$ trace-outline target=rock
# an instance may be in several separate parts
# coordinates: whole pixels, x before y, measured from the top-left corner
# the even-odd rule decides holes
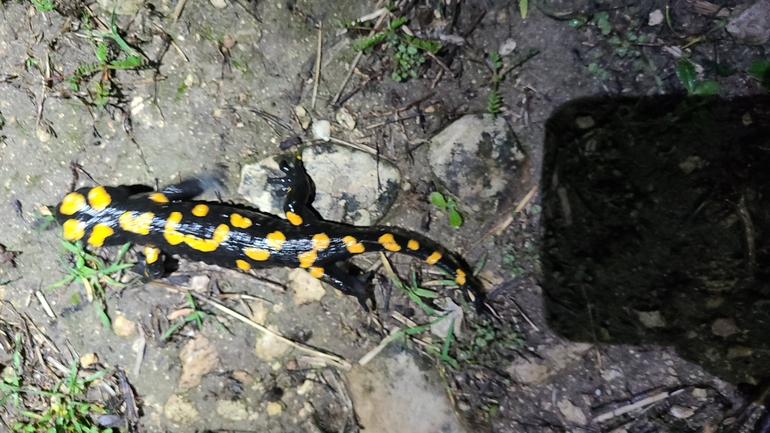
[[[726,29],[736,40],[737,42],[752,45],[761,45],[770,40],[770,0],[759,0],[727,24]]]
[[[581,409],[568,400],[569,399],[564,398],[564,399],[556,403],[559,410],[568,422],[577,425],[582,426],[586,425],[588,421],[587,418]]]
[[[732,359],[751,356],[754,350],[748,347],[740,346],[733,346],[728,348],[727,357],[728,359]]]
[[[364,367],[356,364],[347,375],[351,393],[359,420],[367,433],[415,432],[428,433],[459,433],[465,431],[445,393],[441,380],[434,370],[422,371],[408,352],[401,352],[389,358],[387,349]]]
[[[80,364],[82,368],[88,368],[97,363],[98,362],[98,358],[96,354],[94,353],[88,353],[80,357]]]
[[[517,45],[516,41],[514,39],[510,38],[509,38],[501,44],[499,50],[499,54],[502,56],[506,56],[510,54],[516,49]]]
[[[311,119],[304,107],[297,105],[294,110],[297,117],[303,130],[307,130],[311,123]]]
[[[302,154],[304,164],[316,187],[316,195],[313,206],[325,220],[339,221],[362,226],[372,225],[383,216],[395,199],[400,181],[400,175],[397,169],[389,163],[376,160],[371,154],[341,146],[331,145],[323,145],[305,148]],[[269,157],[255,163],[244,166],[242,170],[242,177],[238,192],[259,209],[265,212],[283,216],[282,206],[285,195],[277,188],[268,186],[268,178],[283,176],[279,169],[276,157]]]
[[[330,122],[326,120],[318,120],[313,123],[312,128],[313,137],[327,142],[330,140],[331,126]]]
[[[345,107],[341,107],[335,114],[335,120],[340,124],[347,129],[351,131],[355,129],[356,123],[356,119]]]
[[[453,330],[453,335],[456,337],[460,337],[461,330],[461,326],[463,319],[463,309],[448,297],[444,299],[445,305],[443,306],[444,314],[444,318],[437,322],[432,324],[430,328],[432,334],[442,339],[446,339],[452,319],[454,319]]]
[[[182,373],[179,379],[177,388],[181,393],[200,384],[202,377],[211,371],[220,362],[216,351],[207,338],[199,334],[195,338],[187,342],[180,352],[179,357],[182,364]]]
[[[245,403],[240,401],[220,400],[217,403],[217,413],[224,418],[231,420],[238,421],[247,419],[249,414],[248,413]]]
[[[739,332],[739,330],[733,319],[727,318],[720,318],[715,320],[712,324],[711,329],[713,334],[725,338],[730,336]]]
[[[660,8],[655,10],[649,13],[648,18],[648,25],[651,26],[655,26],[659,25],[663,22],[664,18],[664,15]]]
[[[541,356],[541,360],[536,362],[530,362],[524,358],[520,358],[514,361],[506,370],[516,381],[523,384],[534,385],[541,384],[547,379],[563,370],[578,359],[591,348],[591,344],[581,343],[567,343],[544,348],[538,348],[538,352]]]
[[[527,174],[520,169],[526,158],[516,137],[503,118],[486,114],[481,116],[467,115],[459,119],[431,139],[429,154],[431,169],[446,190],[459,199],[461,213],[463,208],[469,208],[477,215],[490,215],[521,197],[521,177]]]
[[[232,373],[232,377],[239,382],[245,386],[249,386],[255,383],[254,377],[247,372],[241,370],[237,370]]]
[[[306,270],[297,268],[290,271],[287,280],[287,286],[291,288],[294,292],[293,299],[295,305],[300,305],[318,301],[327,293],[322,285],[320,280],[309,274]]]
[[[300,387],[298,387],[296,391],[297,395],[304,395],[308,392],[313,389],[314,385],[313,381],[309,380],[305,380]]]
[[[282,413],[284,408],[283,407],[282,403],[278,402],[270,402],[267,406],[267,412],[269,416],[273,416]]]
[[[175,394],[172,394],[167,401],[164,407],[164,414],[170,421],[181,424],[191,424],[198,421],[201,418],[199,413],[192,403]]]
[[[210,0],[211,5],[218,9],[223,9],[227,7],[228,5],[227,1],[225,0]]]
[[[706,389],[702,388],[694,388],[692,391],[692,395],[697,398],[700,399],[705,399],[708,397],[708,393]]]
[[[262,333],[257,339],[255,349],[256,355],[261,359],[267,361],[272,360],[285,354],[291,349],[291,346],[276,338],[272,334]],[[274,331],[277,329],[273,326],[268,326],[268,328]]]
[[[144,0],[98,0],[98,3],[103,10],[109,14],[113,12],[118,15],[136,15],[144,4]]]
[[[648,312],[642,311],[634,311],[638,317],[641,323],[647,328],[661,328],[666,326],[665,320],[662,316],[660,311],[652,311]]]
[[[592,128],[596,125],[595,121],[592,116],[576,116],[575,119],[575,123],[578,128],[583,129],[588,129]]]
[[[686,419],[694,415],[695,411],[691,408],[677,405],[673,405],[669,410],[669,413],[676,418],[681,419]]]
[[[269,310],[262,301],[254,301],[249,303],[252,311],[251,318],[252,320],[261,325],[265,325],[267,317]]]
[[[136,331],[136,324],[122,315],[118,314],[114,319],[112,323],[113,331],[115,334],[121,337],[128,338],[133,337]]]

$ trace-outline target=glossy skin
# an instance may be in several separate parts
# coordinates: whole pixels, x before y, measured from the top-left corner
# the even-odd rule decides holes
[[[293,166],[283,162],[281,168],[287,176],[270,181],[282,185],[287,192],[284,208],[288,220],[245,208],[220,203],[192,201],[205,190],[205,180],[195,179],[170,186],[159,192],[133,193],[130,186],[83,188],[67,195],[57,206],[55,217],[62,224],[64,238],[71,241],[82,240],[92,246],[116,245],[128,242],[144,246],[145,261],[142,272],[148,278],[160,278],[165,271],[164,260],[166,254],[176,254],[188,259],[245,271],[254,268],[279,266],[300,267],[345,293],[357,297],[364,309],[371,294],[366,284],[337,267],[337,263],[364,252],[385,251],[400,252],[426,261],[450,273],[462,290],[466,300],[474,302],[479,309],[483,304],[479,283],[462,260],[436,243],[419,234],[391,227],[358,227],[320,220],[310,206],[312,183],[300,160],[296,159]]]

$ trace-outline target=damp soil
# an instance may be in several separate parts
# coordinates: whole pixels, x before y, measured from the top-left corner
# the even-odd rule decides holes
[[[189,302],[185,294],[152,283],[105,288],[104,309],[113,322],[127,322],[122,337],[105,327],[81,283],[47,289],[65,276],[73,261],[61,247],[57,231],[39,230],[39,206],[54,205],[75,185],[118,184],[165,185],[191,175],[216,171],[227,184],[226,200],[241,201],[235,194],[242,165],[288,150],[282,144],[309,137],[293,114],[300,104],[316,119],[335,120],[334,98],[352,67],[352,77],[342,94],[345,107],[359,122],[354,132],[334,124],[338,136],[370,147],[396,163],[403,177],[402,191],[383,222],[419,231],[430,220],[428,236],[463,254],[470,263],[482,263],[495,319],[466,315],[465,334],[448,352],[459,363],[454,367],[410,342],[393,350],[411,354],[438,379],[467,431],[536,432],[585,431],[710,431],[748,426],[765,412],[752,402],[766,373],[766,273],[765,150],[766,100],[749,100],[723,106],[722,100],[616,99],[687,92],[677,76],[676,46],[704,70],[698,78],[718,81],[722,98],[762,94],[761,85],[742,71],[764,51],[737,43],[721,30],[718,11],[733,12],[734,2],[718,2],[713,16],[687,2],[648,1],[619,7],[613,2],[530,1],[529,16],[523,20],[516,1],[400,2],[410,30],[422,34],[450,33],[436,59],[428,58],[416,77],[400,83],[391,79],[392,59],[383,49],[367,55],[354,68],[353,29],[343,35],[338,26],[375,11],[374,2],[349,0],[336,2],[227,1],[220,10],[208,2],[188,2],[174,20],[175,1],[139,3],[135,13],[114,16],[115,29],[143,60],[141,66],[123,70],[101,69],[73,87],[70,79],[99,61],[99,50],[85,27],[110,32],[110,13],[94,2],[84,22],[85,3],[60,1],[47,13],[28,2],[0,2],[0,209],[4,212],[0,242],[0,273],[3,331],[10,333],[29,320],[69,358],[96,353],[101,366],[124,369],[137,401],[139,431],[359,431],[354,402],[347,396],[344,371],[303,361],[297,352],[265,361],[256,355],[259,332],[221,314],[199,328],[191,321],[166,340],[160,338]],[[512,206],[453,229],[427,199],[431,188],[425,141],[463,114],[487,112],[492,76],[488,54],[516,42],[516,50],[504,56],[501,113],[529,155],[517,191],[537,189],[515,212]],[[387,333],[380,325],[394,319],[361,311],[355,300],[329,292],[321,301],[295,306],[290,293],[270,288],[243,274],[181,261],[179,286],[206,275],[198,291],[237,309],[242,307],[288,337],[355,362],[378,345]],[[209,370],[191,390],[178,389],[185,358],[196,344]],[[603,415],[648,397],[665,395],[651,406],[604,419]],[[406,296],[394,296],[393,309],[416,320],[425,320]],[[321,74],[315,91],[314,72],[319,22],[323,23]],[[107,38],[108,58],[125,60],[128,52]],[[277,268],[258,275],[276,282],[286,281],[289,271]],[[650,12],[667,10],[670,23],[648,24]],[[396,270],[406,278],[412,261],[395,259]],[[3,343],[2,367],[13,363],[12,348]],[[112,91],[100,98],[98,86],[108,74]],[[146,341],[138,374],[133,374],[141,340]],[[4,423],[20,415],[9,406],[2,411]],[[565,222],[563,200],[570,203],[572,224]],[[30,371],[46,371],[29,353]],[[39,297],[45,298],[55,317],[47,315]],[[109,406],[123,417],[126,406]],[[98,252],[114,259],[115,248]],[[566,200],[550,190],[565,188]],[[598,99],[562,105],[587,96]]]

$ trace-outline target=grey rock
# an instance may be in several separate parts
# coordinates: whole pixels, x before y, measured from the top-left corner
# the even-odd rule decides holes
[[[486,114],[481,116],[475,115],[467,115],[459,119],[431,139],[429,154],[431,168],[435,176],[447,191],[458,198],[461,205],[469,208],[477,213],[489,214],[497,211],[500,206],[518,197],[522,164],[526,158],[516,137],[503,118]]]
[[[770,0],[759,0],[746,10],[728,23],[726,29],[738,42],[753,45],[761,45],[770,40]]]

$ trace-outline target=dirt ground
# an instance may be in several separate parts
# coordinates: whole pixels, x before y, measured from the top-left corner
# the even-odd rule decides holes
[[[137,431],[359,431],[355,402],[346,390],[347,369],[297,350],[261,357],[277,343],[200,299],[213,299],[294,340],[354,364],[381,343],[395,319],[361,311],[354,299],[330,294],[321,301],[296,306],[291,291],[262,284],[250,276],[182,260],[178,274],[161,285],[134,283],[129,272],[118,277],[126,286],[105,285],[103,295],[76,282],[51,289],[78,261],[61,246],[59,229],[42,230],[41,206],[53,206],[75,186],[138,184],[161,186],[198,173],[221,172],[229,191],[224,199],[235,201],[243,165],[292,150],[295,136],[307,147],[315,143],[294,108],[302,105],[312,118],[332,120],[334,138],[367,146],[398,166],[404,184],[384,222],[415,230],[432,218],[427,235],[463,255],[471,265],[483,261],[490,303],[499,318],[466,313],[463,337],[448,346],[426,332],[377,356],[412,354],[437,381],[467,431],[534,432],[589,431],[747,431],[766,412],[756,403],[768,370],[759,364],[737,379],[705,368],[693,355],[684,361],[668,339],[632,341],[592,338],[584,325],[593,308],[573,293],[561,319],[546,312],[539,282],[553,268],[540,265],[542,202],[541,179],[549,117],[567,102],[589,96],[601,99],[692,93],[717,83],[719,97],[753,96],[767,91],[745,69],[769,47],[742,44],[724,31],[724,23],[742,9],[736,2],[582,2],[562,1],[530,2],[525,19],[517,1],[403,1],[368,23],[386,27],[400,16],[417,39],[434,40],[441,49],[406,68],[406,81],[393,80],[394,50],[380,40],[356,62],[355,40],[371,30],[354,21],[382,7],[370,1],[238,1],[186,2],[123,3],[111,19],[112,2],[9,2],[0,3],[0,200],[4,215],[0,240],[0,285],[4,391],[3,423],[9,428],[19,421],[41,430],[39,417],[60,400],[42,393],[12,393],[13,389],[51,390],[57,380],[74,376],[68,365],[79,358],[81,379],[108,367],[101,385],[84,390],[78,401],[89,401],[86,420],[96,419],[100,408]],[[499,112],[524,146],[529,162],[518,176],[523,193],[495,213],[473,216],[455,230],[428,200],[432,181],[425,142],[464,114],[487,113],[493,88],[500,90]],[[205,318],[172,328],[189,311],[191,298],[174,287],[192,287]],[[429,321],[404,295],[394,301],[399,316],[424,325]],[[731,266],[744,266],[739,234],[727,247]],[[275,269],[258,275],[281,284],[290,277],[287,269]],[[353,115],[357,126],[347,131],[335,101]],[[410,260],[395,261],[400,276],[408,277]],[[576,114],[582,123],[594,118],[590,108]],[[117,247],[95,252],[114,261]],[[426,343],[449,351],[442,356],[424,348]],[[733,333],[722,327],[713,333],[726,338]],[[388,431],[387,426],[362,425],[372,431]],[[556,147],[574,145],[556,136]],[[320,23],[321,61],[316,65]],[[490,52],[502,54],[499,67]],[[684,60],[694,67],[689,79]],[[95,353],[97,363],[81,357]]]

